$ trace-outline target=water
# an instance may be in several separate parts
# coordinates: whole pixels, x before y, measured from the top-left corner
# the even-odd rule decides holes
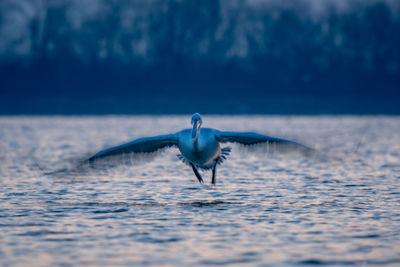
[[[246,153],[234,146],[230,157],[217,171],[217,186],[210,186],[210,173],[203,173],[206,185],[200,185],[191,170],[176,158],[177,151],[172,150],[164,153],[149,163],[142,162],[136,166],[123,165],[104,171],[72,174],[44,175],[42,169],[46,171],[68,168],[76,161],[108,145],[113,145],[138,137],[172,132],[189,127],[190,116],[167,117],[0,117],[0,241],[0,264],[4,266],[103,265],[196,265],[281,266],[326,264],[332,266],[355,265],[400,266],[400,117],[316,117],[246,116],[228,117],[204,116],[204,126],[227,130],[252,130],[272,135],[294,139],[315,147],[320,151],[317,156],[308,157],[297,154],[274,154]]]

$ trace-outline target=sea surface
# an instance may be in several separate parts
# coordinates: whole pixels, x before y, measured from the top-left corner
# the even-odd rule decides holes
[[[203,126],[223,130],[256,131],[264,134],[291,139],[315,148],[317,152],[313,154],[249,151],[233,144],[231,156],[217,169],[217,186],[210,185],[210,172],[203,172],[204,185],[199,184],[192,171],[176,157],[177,150],[173,149],[160,153],[154,159],[150,157],[109,168],[74,171],[79,162],[101,149],[140,137],[168,133],[191,127],[189,116],[18,117],[0,117],[0,266],[7,266],[139,266],[143,265],[168,266],[219,265],[246,266],[299,266],[318,265],[341,266],[400,266],[400,117],[303,116],[203,116]]]

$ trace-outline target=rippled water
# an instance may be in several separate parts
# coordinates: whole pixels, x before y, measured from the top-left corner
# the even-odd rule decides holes
[[[318,149],[317,156],[309,157],[298,154],[273,154],[247,153],[234,146],[231,156],[218,170],[216,187],[209,185],[211,173],[203,173],[206,185],[200,185],[190,169],[179,161],[174,150],[166,152],[149,163],[142,162],[136,166],[123,165],[106,171],[83,174],[47,175],[43,172],[68,168],[76,161],[102,148],[143,136],[173,132],[190,126],[190,116],[168,117],[0,117],[0,264],[5,266],[24,265],[165,265],[227,265],[270,266],[327,264],[335,266],[352,265],[400,266],[400,117],[315,117],[247,116],[227,117],[204,116],[204,126],[227,130],[250,130],[299,141]]]

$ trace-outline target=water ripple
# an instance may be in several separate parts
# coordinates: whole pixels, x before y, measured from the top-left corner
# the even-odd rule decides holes
[[[227,130],[254,131],[298,140],[317,148],[320,153],[312,159],[295,154],[250,154],[233,147],[232,154],[217,171],[217,186],[210,185],[210,172],[202,173],[206,184],[200,186],[191,169],[177,161],[176,150],[167,151],[151,162],[134,165],[124,164],[94,172],[76,171],[76,161],[99,149],[142,136],[172,132],[187,126],[187,117],[117,117],[0,117],[0,202],[0,266],[67,266],[71,265],[116,266],[164,265],[169,266],[223,265],[252,266],[310,266],[317,265],[340,266],[400,266],[399,250],[400,244],[400,178],[398,174],[400,163],[400,119],[396,117],[325,117],[245,116],[225,117],[211,116],[203,123],[209,126]]]

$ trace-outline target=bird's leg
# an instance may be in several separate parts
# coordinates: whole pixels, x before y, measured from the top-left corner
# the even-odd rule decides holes
[[[197,178],[200,184],[203,184],[204,182],[200,174],[195,166],[191,163],[192,164],[190,164],[193,170],[193,171]]]
[[[216,183],[216,172],[217,162],[216,162],[212,170],[212,180],[211,182],[214,186]]]

